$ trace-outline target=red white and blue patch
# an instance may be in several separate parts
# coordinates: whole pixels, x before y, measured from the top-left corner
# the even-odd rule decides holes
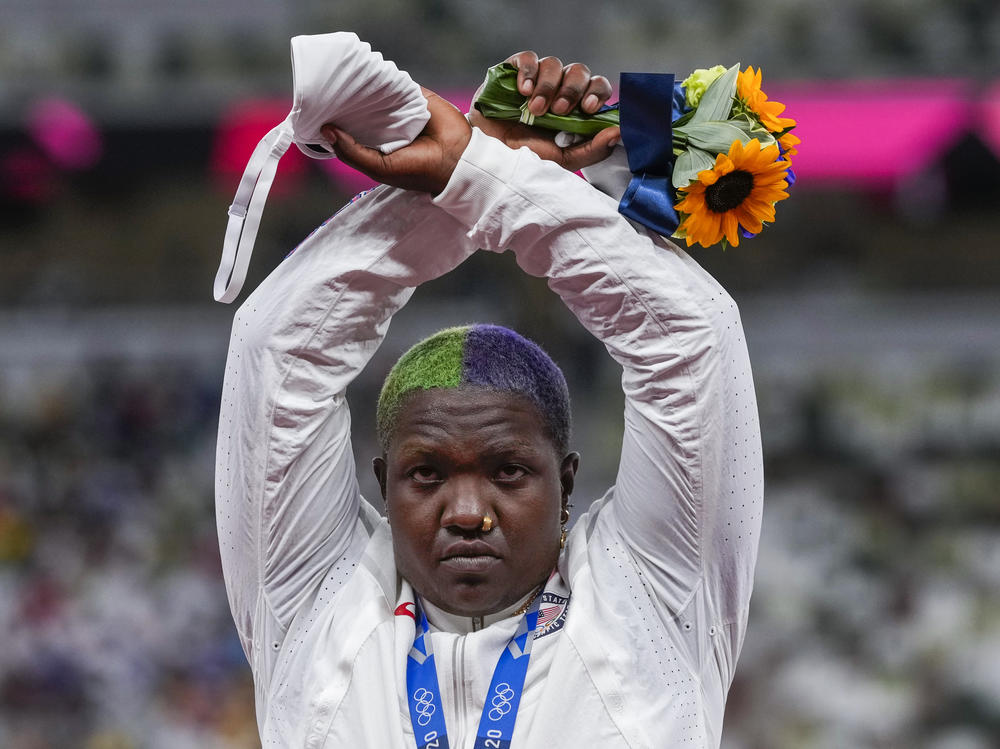
[[[534,637],[537,639],[553,633],[559,630],[564,626],[568,609],[569,598],[557,594],[550,591],[544,591],[539,606],[539,616]]]

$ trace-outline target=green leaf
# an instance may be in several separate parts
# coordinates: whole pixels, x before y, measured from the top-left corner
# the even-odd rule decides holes
[[[517,68],[508,63],[502,63],[489,69],[483,85],[472,105],[487,118],[506,120],[522,120],[522,111],[528,98],[516,91]],[[616,109],[590,115],[577,108],[565,115],[557,115],[550,112],[535,118],[530,122],[533,126],[555,131],[565,131],[590,137],[608,127],[619,125],[619,113]]]
[[[516,85],[517,69],[510,63],[501,63],[488,69],[485,80],[474,100],[473,105],[486,116],[492,116],[489,112],[493,112],[506,119],[513,109],[519,111],[525,99],[517,90]]]
[[[740,117],[729,120],[729,123],[743,131],[749,138],[743,142],[746,143],[750,137],[756,139],[761,143],[761,148],[773,145],[777,142],[774,134],[770,132],[755,119],[747,117]]]
[[[712,83],[703,95],[701,100],[692,117],[691,123],[711,121],[727,120],[732,110],[734,97],[736,92],[739,69],[739,62]]]
[[[609,110],[603,113],[591,115],[585,114],[580,109],[576,109],[567,115],[557,115],[550,113],[535,118],[533,124],[534,126],[556,131],[565,131],[590,137],[606,128],[619,125],[619,110]]]
[[[716,153],[727,153],[734,141],[748,142],[751,136],[738,127],[728,122],[710,121],[712,122],[692,123],[685,127],[683,133],[687,138],[690,145],[708,151]]]
[[[733,142],[738,140],[745,145],[752,139],[758,139],[764,147],[775,142],[773,136],[765,130],[758,130],[746,123],[734,120],[724,122],[714,122],[693,123],[681,129],[679,134],[675,128],[675,134],[685,139],[690,145],[714,153],[724,153],[728,152]]]
[[[768,134],[767,130],[757,119],[745,114],[740,114],[729,119],[728,122],[750,134],[759,132]]]
[[[672,176],[672,183],[674,188],[678,189],[687,185],[692,181],[696,180],[699,172],[713,167],[715,163],[715,156],[701,149],[692,147],[682,153],[675,161]]]

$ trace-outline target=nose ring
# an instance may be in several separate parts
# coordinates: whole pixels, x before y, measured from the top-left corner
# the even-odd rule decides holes
[[[485,515],[482,520],[481,527],[482,532],[488,532],[492,529],[493,525],[493,520],[487,515]]]

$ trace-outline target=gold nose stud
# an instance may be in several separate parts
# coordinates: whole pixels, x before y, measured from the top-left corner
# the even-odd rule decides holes
[[[482,532],[488,532],[492,529],[493,525],[493,520],[488,515],[483,517],[481,527]]]

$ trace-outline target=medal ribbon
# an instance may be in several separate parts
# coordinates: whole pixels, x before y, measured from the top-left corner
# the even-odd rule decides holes
[[[540,590],[498,660],[486,698],[477,733],[475,749],[509,749],[523,689],[537,622],[541,594]],[[407,660],[407,688],[410,713],[417,749],[448,749],[449,745],[435,663],[431,645],[429,623],[418,601],[416,607],[418,615],[414,642]]]
[[[679,225],[679,217],[674,207],[676,196],[671,180],[674,159],[671,123],[680,115],[677,88],[672,74],[643,73],[622,73],[620,77],[620,100],[619,105],[622,141],[625,147],[632,178],[619,204],[619,213],[666,237],[671,236]]]

